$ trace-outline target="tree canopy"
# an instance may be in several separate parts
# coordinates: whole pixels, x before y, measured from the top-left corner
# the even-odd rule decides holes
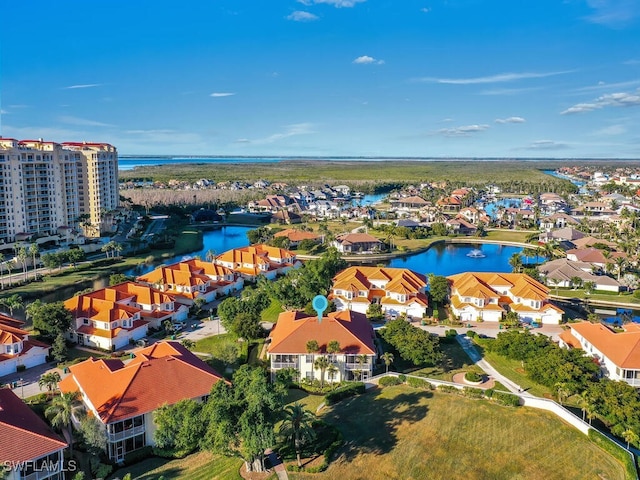
[[[421,329],[415,327],[411,325],[403,319],[396,319],[387,323],[385,328],[380,331],[383,339],[394,347],[394,348],[404,360],[410,361],[416,365],[433,365],[440,361],[442,356],[439,346],[439,339],[437,335],[433,335]]]
[[[72,322],[72,315],[64,306],[63,302],[56,302],[52,303],[41,303],[30,309],[30,316],[32,320],[34,328],[38,330],[47,337],[54,338],[60,333],[64,334],[70,327]]]

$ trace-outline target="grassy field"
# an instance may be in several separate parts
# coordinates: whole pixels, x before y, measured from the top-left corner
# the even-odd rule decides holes
[[[502,356],[487,350],[486,345],[492,341],[492,339],[486,339],[474,338],[476,346],[483,358],[503,375],[511,380],[525,390],[534,395],[547,398],[552,398],[552,394],[550,389],[542,385],[540,385],[532,381],[527,377],[520,361],[508,359]]]
[[[172,179],[194,181],[203,178],[213,179],[217,182],[226,181],[241,181],[252,182],[260,179],[290,183],[300,183],[317,184],[321,178],[322,183],[372,184],[377,183],[419,183],[429,181],[468,179],[471,184],[495,183],[496,179],[503,181],[520,181],[553,184],[561,184],[561,180],[542,173],[542,169],[554,169],[558,167],[551,162],[491,161],[460,161],[452,162],[447,160],[423,162],[396,160],[381,161],[330,161],[318,160],[291,160],[274,163],[262,163],[254,169],[251,164],[243,164],[243,169],[233,164],[180,164],[151,167],[138,167],[132,170],[118,172],[122,180],[144,177],[160,181]]]
[[[532,409],[503,407],[487,401],[471,400],[451,395],[418,391],[402,386],[373,391],[361,396],[343,401],[325,410],[322,418],[340,429],[345,437],[346,445],[337,452],[337,457],[325,472],[320,474],[288,473],[291,480],[322,479],[365,480],[390,479],[450,479],[454,478],[477,479],[569,479],[597,478],[613,480],[625,478],[622,465],[576,430],[566,425],[552,414]]]
[[[285,400],[285,404],[291,404],[297,402],[303,404],[308,411],[316,412],[318,408],[324,401],[324,395],[312,395],[302,390],[292,388],[288,390],[288,394]]]
[[[433,367],[427,367],[411,372],[411,374],[430,378],[452,381],[454,374],[471,370],[481,373],[482,371],[479,367],[475,366],[463,349],[456,341],[450,342],[444,342],[441,338],[440,346],[444,357],[441,363]]]
[[[284,311],[281,304],[276,300],[272,299],[269,307],[261,312],[261,320],[265,322],[276,322],[280,313]]]
[[[206,452],[201,452],[185,457],[184,459],[170,460],[156,457],[148,459],[134,465],[117,470],[108,478],[112,479],[121,478],[127,473],[131,473],[132,480],[158,480],[161,476],[166,480],[243,480],[239,473],[242,462],[239,458],[226,457]]]

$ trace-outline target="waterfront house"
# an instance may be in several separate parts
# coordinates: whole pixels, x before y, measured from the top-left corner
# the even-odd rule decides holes
[[[294,253],[288,250],[263,244],[259,244],[250,246],[238,248],[230,250],[216,257],[215,263],[231,270],[248,280],[255,281],[258,276],[262,275],[269,279],[273,279],[280,274],[284,274],[292,268],[298,268],[302,265]]]
[[[137,278],[137,282],[156,288],[160,291],[171,294],[178,302],[188,306],[192,305],[196,298],[202,298],[207,302],[211,302],[216,298],[242,289],[244,285],[244,279],[229,268],[212,262],[195,259],[191,259],[165,266],[161,266],[148,273]]]
[[[156,427],[153,420],[154,410],[165,404],[172,405],[184,399],[202,401],[207,398],[214,384],[223,377],[178,342],[159,342],[136,352],[134,358],[126,364],[118,359],[90,359],[69,367],[70,373],[59,385],[61,392],[79,392],[85,408],[101,422],[107,439],[107,455],[113,462],[122,462],[127,454],[146,446],[153,446]]]
[[[298,311],[289,311],[281,313],[269,336],[268,343],[268,353],[272,374],[283,368],[295,368],[299,373],[300,379],[320,379],[321,372],[313,366],[317,358],[324,356],[338,369],[333,378],[328,370],[324,372],[326,382],[360,379],[364,380],[371,377],[376,356],[373,328],[364,314],[347,310],[330,313],[321,319]],[[337,353],[330,353],[326,350],[331,341],[338,341],[340,349]],[[307,343],[311,340],[315,340],[320,348],[317,352],[307,352]]]
[[[405,211],[417,211],[423,208],[431,205],[431,203],[419,196],[415,195],[412,196],[402,197],[390,201],[391,209],[396,211],[400,210]]]
[[[594,265],[588,262],[576,261],[572,261],[566,258],[562,258],[545,263],[537,268],[545,282],[550,287],[562,287],[567,288],[576,287],[573,283],[576,278],[579,279],[583,286],[585,282],[593,282],[596,290],[618,292],[622,289],[622,285],[613,278],[605,275],[598,275],[594,274]]]
[[[63,452],[68,444],[52,430],[36,413],[8,388],[0,388],[0,466],[4,471],[4,480],[64,480],[63,463]]]
[[[561,333],[560,338],[562,346],[582,349],[585,353],[594,357],[600,366],[602,374],[611,380],[624,381],[635,387],[640,387],[640,325],[633,323],[627,323],[622,326],[623,331],[615,331],[601,323],[580,322],[568,324],[569,329]]]
[[[51,347],[47,344],[30,338],[30,332],[21,328],[24,324],[24,322],[0,314],[0,377],[17,372],[19,368],[30,368],[45,363]]]
[[[315,243],[321,243],[324,241],[324,237],[316,234],[312,232],[305,231],[292,229],[285,229],[287,230],[280,231],[274,234],[274,238],[286,237],[289,241],[289,248],[296,248],[303,240],[307,240],[311,241]]]
[[[558,229],[549,231],[541,232],[538,238],[540,243],[557,242],[563,242],[567,241],[575,244],[574,241],[585,237],[584,233],[571,227],[566,227]]]
[[[425,292],[427,284],[426,277],[408,269],[394,268],[354,266],[343,270],[334,277],[330,297],[336,306],[337,310],[351,310],[362,313],[366,313],[370,305],[376,303],[380,304],[384,313],[388,315],[396,315],[405,314],[409,317],[422,318],[428,303]]]
[[[338,235],[332,243],[332,246],[336,247],[339,252],[347,254],[361,254],[376,253],[381,251],[383,247],[383,243],[377,238],[371,235],[364,233],[349,233],[347,234]]]
[[[569,215],[563,212],[558,212],[544,218],[540,220],[540,228],[544,230],[549,230],[563,228],[570,226],[575,226],[580,224],[576,219]]]
[[[562,317],[563,311],[548,301],[549,288],[525,274],[503,273],[472,273],[468,272],[447,277],[450,283],[450,289],[451,311],[463,321],[500,321],[508,311],[516,312],[521,321],[529,323],[534,322],[546,324],[560,324]]]

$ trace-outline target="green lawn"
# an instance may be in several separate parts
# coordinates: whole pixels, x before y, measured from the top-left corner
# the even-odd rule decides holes
[[[237,342],[237,337],[229,333],[203,338],[197,341],[193,350],[195,352],[209,354],[210,358],[205,359],[210,365],[220,373],[224,373],[227,367],[225,363],[222,359],[224,355],[222,352],[229,346],[237,347],[238,353],[237,361],[233,363],[230,367],[235,370],[240,365],[246,363],[248,354],[248,342]]]
[[[280,313],[284,311],[281,304],[276,300],[272,298],[270,306],[266,309],[262,311],[261,316],[261,320],[265,322],[271,322],[275,323],[277,320]]]
[[[454,478],[477,479],[556,479],[599,478],[612,480],[625,478],[623,465],[592,443],[589,439],[548,412],[525,408],[504,407],[485,400],[472,400],[448,394],[418,391],[405,386],[376,390],[341,402],[324,410],[322,418],[340,429],[344,435],[346,444],[337,453],[337,457],[325,472],[320,474],[289,473],[290,480],[313,479],[450,479]]]
[[[111,475],[110,479],[122,478],[127,473],[131,473],[132,480],[158,480],[161,476],[166,480],[243,480],[239,473],[242,462],[239,458],[216,455],[208,452],[201,452],[185,457],[184,459],[170,460],[156,457],[144,460],[132,466],[119,469]]]
[[[520,361],[506,358],[493,352],[488,351],[486,347],[488,343],[492,342],[492,339],[485,339],[475,338],[474,340],[476,347],[480,352],[484,359],[502,374],[530,393],[541,397],[552,398],[551,390],[547,387],[534,382],[527,377]]]
[[[411,372],[412,374],[441,380],[452,381],[454,375],[463,371],[474,370],[481,374],[482,370],[479,367],[475,366],[457,341],[446,342],[441,339],[440,345],[443,355],[443,360],[439,365],[432,367],[426,367]]]
[[[320,404],[324,402],[324,395],[312,395],[304,391],[299,389],[292,388],[288,390],[288,394],[285,400],[285,404],[291,404],[297,402],[303,404],[307,410],[309,410],[315,413],[320,405]]]

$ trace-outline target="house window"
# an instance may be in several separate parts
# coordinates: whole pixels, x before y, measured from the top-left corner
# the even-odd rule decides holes
[[[308,355],[304,356],[306,357],[306,363],[313,363],[314,361],[314,355]]]

